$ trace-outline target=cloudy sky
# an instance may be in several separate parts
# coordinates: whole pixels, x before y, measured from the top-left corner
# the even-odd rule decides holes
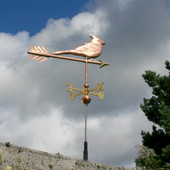
[[[75,101],[69,101],[69,95],[66,91],[66,83],[71,83],[75,87],[82,88],[84,83],[84,64],[69,61],[65,61],[54,59],[48,59],[46,62],[40,63],[29,58],[27,52],[30,46],[38,45],[43,46],[50,52],[59,50],[72,49],[89,41],[90,40],[89,33],[99,36],[106,44],[103,49],[103,54],[99,57],[112,65],[101,69],[96,65],[88,65],[89,73],[88,82],[91,88],[96,87],[97,83],[104,82],[104,87],[105,95],[104,100],[99,100],[96,96],[91,96],[92,100],[88,107],[88,131],[89,153],[89,160],[117,166],[134,167],[134,160],[137,155],[136,145],[141,143],[141,138],[140,134],[141,130],[151,130],[152,125],[145,117],[139,106],[143,99],[151,97],[151,90],[144,81],[141,75],[147,70],[152,70],[162,74],[168,74],[163,64],[169,59],[170,53],[170,4],[168,0],[88,0],[75,1],[63,0],[62,1],[48,0],[27,0],[23,1],[19,0],[6,0],[1,2],[0,11],[0,141],[3,142],[9,141],[13,144],[32,148],[48,152],[56,153],[60,152],[63,155],[81,159],[83,154],[84,130],[84,106],[81,102],[81,97],[77,97]]]

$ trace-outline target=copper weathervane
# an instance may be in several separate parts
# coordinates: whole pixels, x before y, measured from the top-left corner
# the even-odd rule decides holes
[[[99,100],[104,98],[103,85],[105,83],[98,83],[96,88],[90,89],[89,90],[88,79],[88,74],[87,63],[100,65],[100,69],[101,68],[110,64],[105,62],[101,59],[98,61],[94,59],[100,56],[102,52],[103,44],[104,46],[105,42],[95,35],[89,34],[91,38],[90,42],[76,48],[72,50],[58,51],[52,53],[48,53],[48,52],[44,47],[36,46],[32,46],[30,47],[30,51],[28,51],[29,57],[33,59],[41,62],[45,61],[49,58],[55,58],[80,62],[84,62],[85,64],[85,83],[83,87],[83,89],[74,88],[71,84],[67,83],[68,88],[65,90],[70,93],[69,94],[69,98],[70,100],[74,100],[76,96],[83,95],[82,99],[81,100],[85,106],[85,133],[84,152],[84,160],[88,160],[87,141],[86,127],[87,125],[87,105],[90,103],[91,99],[89,95],[93,95],[98,96]],[[64,54],[70,54],[84,57],[84,59],[80,58],[61,56]],[[77,93],[73,92],[75,91],[79,92]],[[96,92],[93,91],[98,91]]]

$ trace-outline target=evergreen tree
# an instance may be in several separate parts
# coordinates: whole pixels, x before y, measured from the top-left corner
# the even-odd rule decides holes
[[[151,120],[154,124],[152,133],[142,131],[141,134],[143,139],[142,141],[144,146],[148,147],[149,149],[153,149],[155,154],[154,159],[158,160],[160,165],[160,161],[162,166],[162,167],[166,166],[170,164],[170,73],[169,71],[169,75],[160,76],[160,75],[155,72],[151,71],[146,71],[144,75],[142,75],[146,83],[152,88],[152,92],[153,96],[149,99],[144,98],[143,102],[140,106],[143,111],[147,117],[150,122]],[[166,67],[166,69],[170,71],[170,62],[166,61],[165,63]]]
[[[136,146],[138,150],[138,158],[136,158],[135,162],[136,164],[136,168],[137,170],[142,168],[142,170],[155,170],[161,168],[162,168],[162,161],[157,159],[157,155],[155,153],[153,149],[149,149],[149,148],[142,145],[140,146],[138,145]]]

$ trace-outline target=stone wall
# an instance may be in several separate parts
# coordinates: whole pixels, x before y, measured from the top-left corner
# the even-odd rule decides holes
[[[98,163],[76,159],[74,159],[67,157],[63,156],[59,153],[55,154],[52,154],[40,151],[33,150],[28,148],[20,147],[12,145],[8,142],[6,143],[0,143],[0,170],[134,170],[133,168],[129,169],[128,169],[121,167],[114,167],[110,165],[106,165]]]

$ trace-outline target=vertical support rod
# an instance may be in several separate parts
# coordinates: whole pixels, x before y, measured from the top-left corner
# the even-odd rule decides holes
[[[87,108],[88,106],[89,105],[85,104],[85,140],[87,143]]]
[[[88,159],[88,148],[87,135],[87,109],[88,105],[86,103],[85,106],[85,136],[84,147],[83,158],[86,162]]]
[[[87,134],[87,110],[88,104],[85,104],[84,113],[85,111],[85,134],[84,149],[83,154],[83,158],[86,162],[88,159],[88,149]],[[88,61],[87,63],[88,58],[86,56],[85,61],[85,84],[89,83],[88,82],[88,76],[87,67]]]
[[[85,63],[85,84],[88,83],[88,78],[87,80],[88,75],[87,68],[88,60],[87,62],[88,58],[86,56]]]

